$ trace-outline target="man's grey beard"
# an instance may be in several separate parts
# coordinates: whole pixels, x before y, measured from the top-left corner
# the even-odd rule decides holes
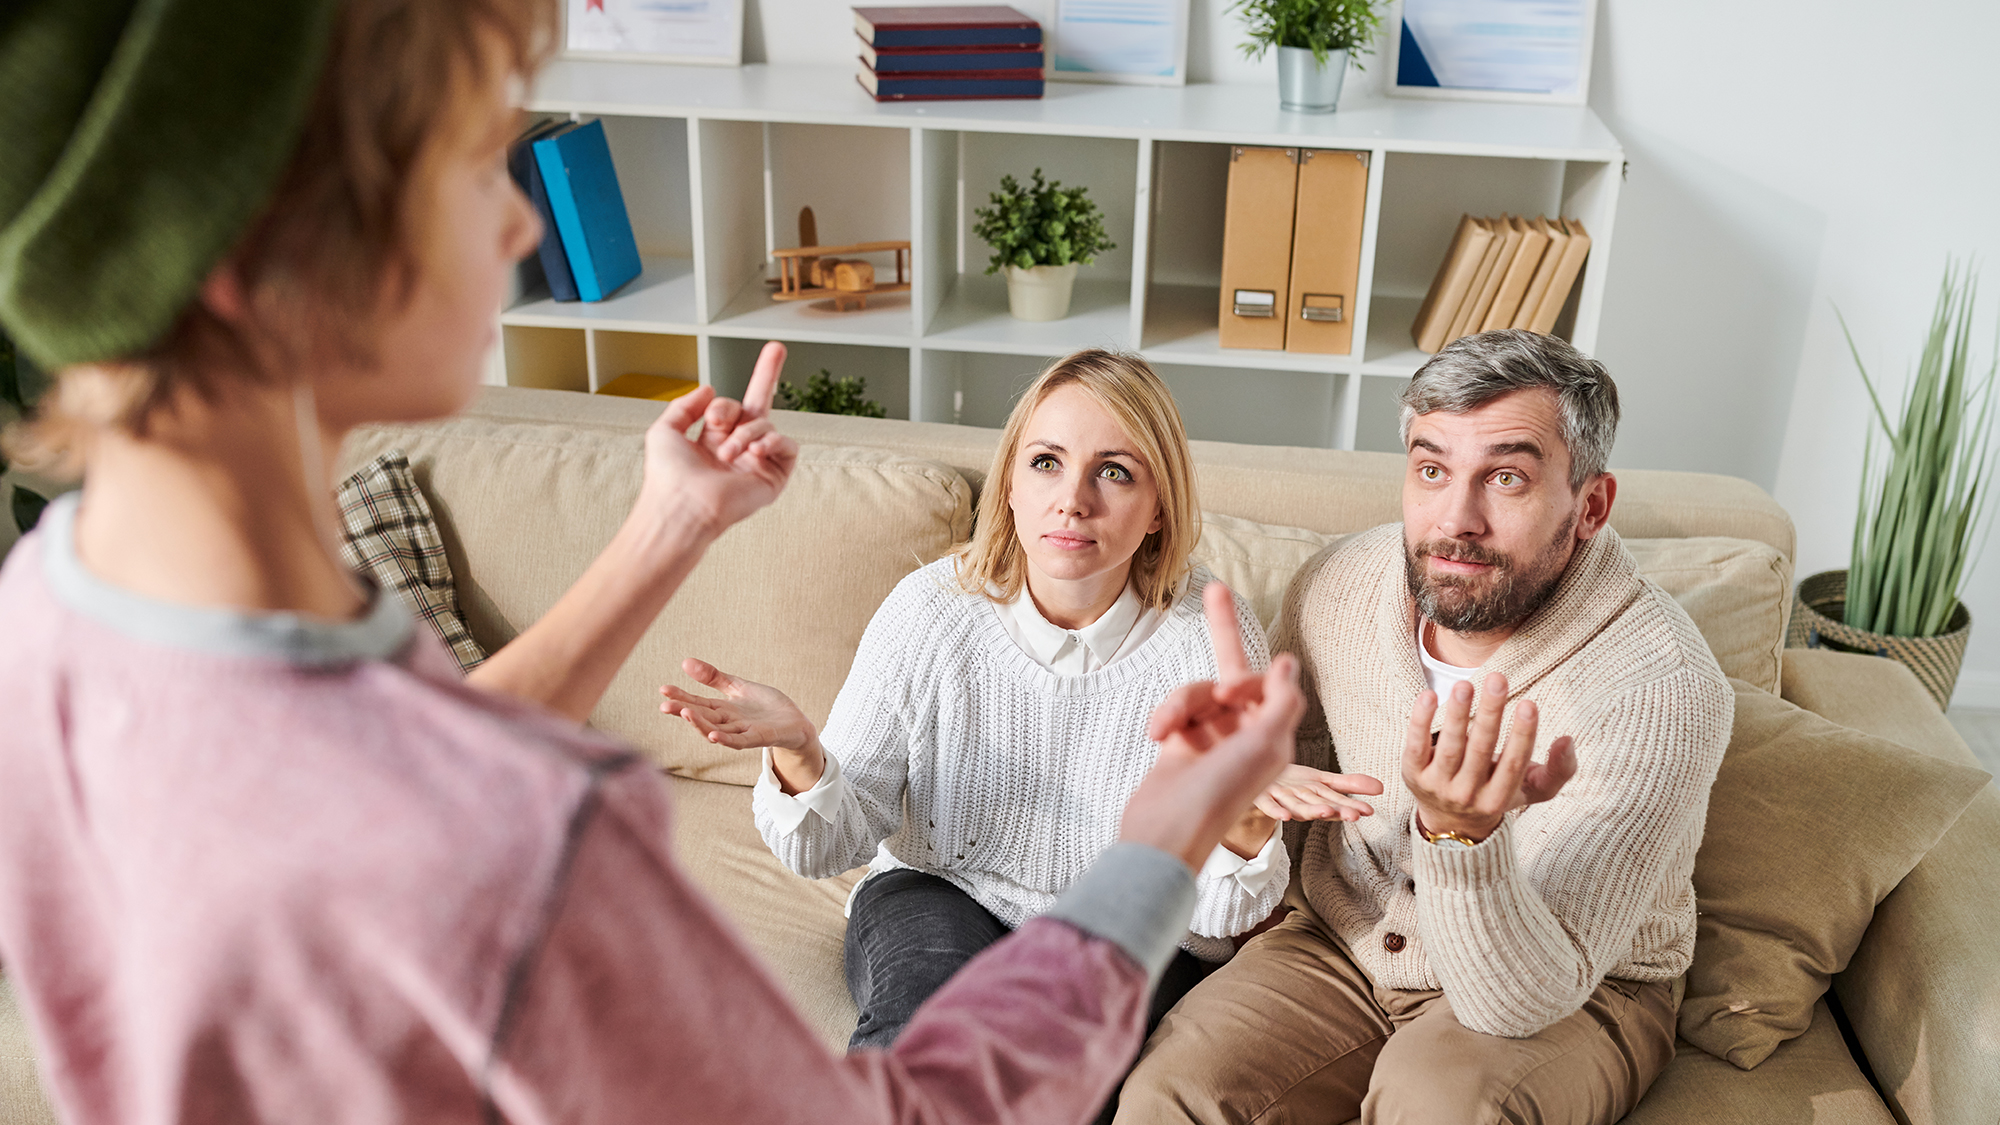
[[[1518,626],[1545,604],[1561,580],[1568,561],[1564,549],[1572,534],[1576,518],[1573,514],[1526,569],[1510,556],[1470,543],[1448,539],[1433,539],[1405,548],[1407,586],[1421,615],[1440,627],[1460,634],[1482,634]],[[1431,575],[1422,563],[1430,556],[1491,565],[1495,570],[1482,594],[1473,581],[1455,577]]]

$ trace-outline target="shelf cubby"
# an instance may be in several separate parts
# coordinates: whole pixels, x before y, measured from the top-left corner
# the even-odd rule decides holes
[[[1083,346],[1133,349],[1132,284],[1141,141],[1002,132],[926,130],[919,143],[924,149],[918,180],[927,246],[921,260],[932,273],[922,300],[924,346],[997,351],[1020,355],[1059,353]],[[1115,246],[1079,268],[1069,317],[1060,322],[1034,323],[1015,320],[1009,313],[1004,273],[986,274],[992,251],[974,233],[978,215],[1009,174],[1025,186],[1036,169],[1066,187],[1085,186],[1103,215],[1106,234]]]
[[[587,334],[584,330],[541,326],[504,324],[501,330],[501,350],[507,382],[512,385],[588,392],[592,389],[589,377],[589,356]]]
[[[1338,445],[1343,421],[1341,414],[1345,382],[1353,377],[1324,372],[1201,366],[1156,361],[1155,368],[1173,392],[1191,438],[1257,444],[1328,447]]]
[[[700,372],[699,339],[692,335],[646,332],[594,330],[589,333],[592,357],[591,378],[592,389],[596,390],[625,374],[638,373],[674,378],[698,380]]]
[[[930,406],[917,420],[954,422],[962,424],[997,428],[1003,426],[1017,398],[1056,356],[964,351],[936,351],[925,349],[920,355],[922,382]]]

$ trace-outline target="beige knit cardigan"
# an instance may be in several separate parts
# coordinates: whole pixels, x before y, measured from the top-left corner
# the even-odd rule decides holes
[[[1703,831],[1708,794],[1729,737],[1734,696],[1702,637],[1673,598],[1641,576],[1617,535],[1608,528],[1579,547],[1551,599],[1507,640],[1483,670],[1505,673],[1515,700],[1533,699],[1541,712],[1535,760],[1559,734],[1573,735],[1580,768],[1556,799],[1509,814],[1501,828],[1474,849],[1447,849],[1427,844],[1413,830],[1414,801],[1400,773],[1405,734],[1413,703],[1425,686],[1415,647],[1415,606],[1406,588],[1400,523],[1351,536],[1305,564],[1289,589],[1272,650],[1299,654],[1310,705],[1298,738],[1301,763],[1374,776],[1386,786],[1373,815],[1354,823],[1318,822],[1306,832],[1300,872],[1304,895],[1379,987],[1442,989],[1465,1027],[1499,1036],[1526,1037],[1578,1010],[1603,977],[1663,982],[1686,972],[1696,936],[1692,866]],[[1482,671],[1474,707],[1485,706]]]

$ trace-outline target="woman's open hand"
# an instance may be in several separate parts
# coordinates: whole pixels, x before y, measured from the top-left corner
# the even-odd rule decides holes
[[[1373,812],[1372,806],[1349,795],[1380,795],[1384,790],[1380,781],[1363,774],[1348,775],[1319,770],[1303,765],[1293,764],[1286,767],[1275,782],[1255,802],[1256,809],[1277,821],[1333,820],[1354,821]]]
[[[769,747],[800,752],[816,737],[816,729],[790,698],[776,688],[733,676],[699,659],[684,659],[682,668],[690,678],[721,693],[720,698],[694,694],[672,685],[663,685],[659,690],[666,700],[661,706],[662,712],[683,718],[711,743],[741,749]]]
[[[771,748],[771,766],[782,791],[795,795],[815,786],[826,769],[826,757],[814,726],[787,695],[775,688],[734,676],[700,660],[688,657],[681,666],[689,677],[721,693],[720,697],[699,696],[668,684],[659,689],[665,698],[661,711],[685,719],[711,743],[738,749]]]

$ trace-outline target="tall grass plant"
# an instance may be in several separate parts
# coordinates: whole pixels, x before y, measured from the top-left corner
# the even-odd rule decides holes
[[[1899,419],[1893,423],[1844,320],[1840,323],[1872,404],[1881,439],[1872,425],[1864,451],[1863,478],[1846,590],[1844,621],[1850,627],[1893,636],[1933,636],[1945,631],[1992,517],[1984,514],[1993,484],[1996,370],[2000,370],[2000,335],[1982,377],[1972,367],[1972,334],[1978,282],[1972,270],[1948,264],[1916,372],[1904,390]]]

